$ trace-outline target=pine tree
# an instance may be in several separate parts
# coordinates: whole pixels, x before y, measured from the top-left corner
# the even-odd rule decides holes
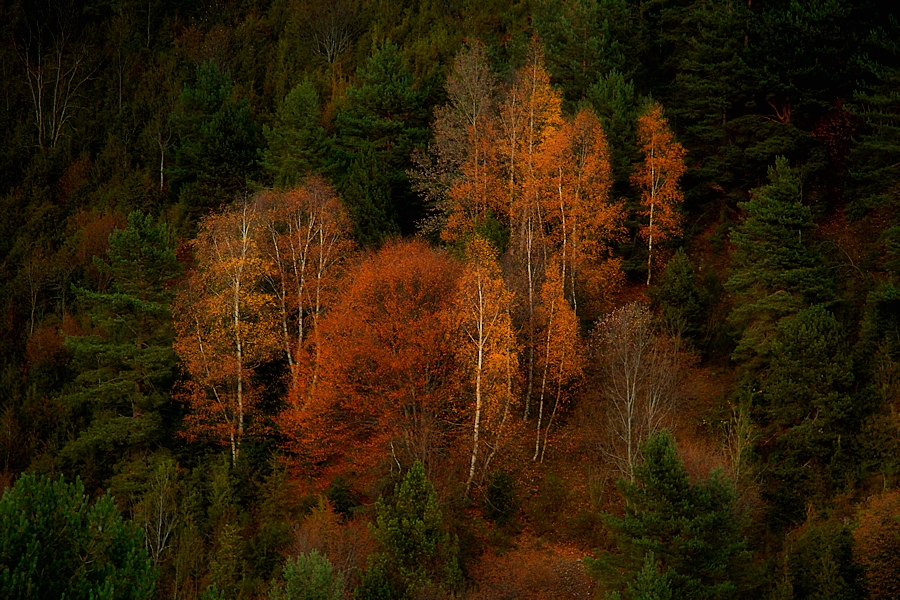
[[[813,227],[810,209],[801,203],[801,184],[798,173],[789,167],[786,159],[780,156],[769,172],[770,183],[754,190],[749,201],[739,204],[745,214],[743,222],[732,231],[730,238],[735,247],[732,275],[724,287],[736,298],[729,320],[742,334],[734,358],[745,360],[767,354],[770,335],[778,319],[796,312],[806,305],[830,300],[832,284],[820,255],[811,244],[808,233]]]
[[[72,388],[62,399],[82,431],[60,451],[64,462],[111,465],[122,453],[146,448],[162,434],[163,424],[160,412],[169,400],[169,390],[173,382],[176,358],[171,346],[174,338],[169,305],[173,296],[171,285],[181,273],[164,224],[156,224],[151,216],[136,212],[130,215],[126,229],[114,231],[109,237],[108,262],[95,258],[95,268],[110,278],[112,290],[103,292],[80,289],[77,294],[93,325],[91,335],[73,336],[66,338],[66,346],[72,354],[72,366],[78,373]],[[97,475],[110,475],[101,471]]]
[[[55,481],[39,475],[23,475],[0,499],[0,594],[5,598],[105,598],[112,600],[135,600],[152,598],[157,577],[144,546],[143,535],[129,522],[123,520],[112,497],[104,495],[91,504],[80,480],[68,485],[61,477]]]
[[[456,547],[445,528],[442,513],[433,487],[421,463],[417,460],[404,477],[392,500],[386,502],[382,497],[376,504],[376,521],[371,530],[382,549],[372,556],[359,592],[361,598],[402,598],[433,587],[454,588],[459,584],[461,574],[458,564]]]
[[[370,145],[362,147],[353,160],[348,171],[341,184],[341,193],[354,224],[354,237],[360,245],[369,247],[376,246],[400,233],[395,210],[391,197],[391,189],[388,177],[384,170],[385,166],[379,162],[378,155]]]
[[[606,515],[606,519],[615,536],[618,552],[585,559],[587,567],[607,589],[625,591],[625,598],[682,598],[686,600],[736,597],[749,557],[736,510],[734,490],[718,470],[707,480],[695,483],[690,481],[688,474],[677,453],[674,440],[668,430],[648,439],[642,450],[645,461],[635,469],[635,482],[623,480],[619,484],[626,501],[624,517]]]
[[[275,187],[288,188],[301,184],[312,173],[323,168],[323,154],[325,139],[325,131],[319,122],[320,118],[319,99],[315,88],[309,80],[304,80],[290,91],[276,109],[275,121],[271,127],[263,125],[263,130],[268,146],[263,155],[262,165],[274,179]]]

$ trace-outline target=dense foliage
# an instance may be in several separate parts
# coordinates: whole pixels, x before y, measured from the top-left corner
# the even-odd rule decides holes
[[[900,479],[900,25],[892,3],[869,0],[400,0],[243,0],[239,2],[0,0],[0,212],[0,529],[0,595],[5,597],[358,598],[462,597],[815,598],[896,598],[897,489]],[[590,578],[576,557],[594,555]]]

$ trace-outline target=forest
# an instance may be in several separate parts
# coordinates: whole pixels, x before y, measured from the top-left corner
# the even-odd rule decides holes
[[[900,598],[900,25],[893,3],[864,0],[0,0],[0,425],[0,595],[6,598],[408,600],[416,599],[833,600]]]

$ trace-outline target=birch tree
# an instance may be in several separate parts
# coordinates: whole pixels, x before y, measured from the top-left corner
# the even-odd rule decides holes
[[[641,191],[642,214],[648,218],[648,223],[641,228],[641,235],[648,242],[647,285],[651,284],[654,244],[680,234],[682,218],[678,210],[680,205],[684,202],[684,196],[679,187],[678,182],[685,172],[684,158],[685,150],[675,139],[662,112],[662,106],[654,102],[638,120],[638,137],[645,159],[638,167],[631,180]]]
[[[676,341],[668,339],[654,330],[651,313],[646,305],[635,302],[616,309],[599,322],[594,333],[596,355],[602,375],[602,393],[607,408],[608,436],[602,450],[625,477],[634,482],[634,468],[639,461],[641,444],[662,429],[675,403],[679,373],[678,347]]]
[[[476,236],[469,245],[466,265],[459,283],[457,305],[460,312],[460,321],[463,338],[460,349],[469,374],[474,396],[473,433],[466,493],[468,493],[474,480],[485,435],[490,434],[496,440],[501,434],[509,414],[511,399],[511,365],[516,363],[515,338],[509,311],[512,294],[506,289],[494,249],[483,238]]]
[[[186,434],[188,438],[207,437],[230,446],[232,461],[236,461],[256,397],[249,382],[255,367],[274,354],[278,338],[275,327],[273,295],[262,287],[266,264],[257,239],[258,216],[252,202],[242,201],[220,214],[205,218],[194,244],[195,266],[185,288],[179,294],[174,308],[177,337],[174,346],[191,378],[180,394],[189,406]]]

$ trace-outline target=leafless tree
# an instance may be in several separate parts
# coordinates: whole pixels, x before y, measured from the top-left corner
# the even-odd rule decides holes
[[[678,340],[655,331],[649,308],[643,304],[635,302],[616,309],[599,322],[594,333],[594,341],[602,379],[601,386],[608,428],[601,450],[626,478],[633,480],[634,469],[639,459],[639,448],[644,441],[662,428],[674,405],[680,376]]]
[[[51,15],[43,15],[37,10],[34,18],[25,20],[23,33],[16,39],[16,50],[23,65],[30,98],[38,147],[43,149],[56,146],[73,117],[78,107],[76,103],[81,87],[93,76],[88,64],[88,47],[80,43],[75,31],[75,19],[62,7]]]
[[[354,0],[315,0],[309,7],[307,23],[308,38],[314,52],[324,58],[329,64],[333,64],[337,59],[347,48],[359,31],[360,25],[357,15],[357,8]]]

